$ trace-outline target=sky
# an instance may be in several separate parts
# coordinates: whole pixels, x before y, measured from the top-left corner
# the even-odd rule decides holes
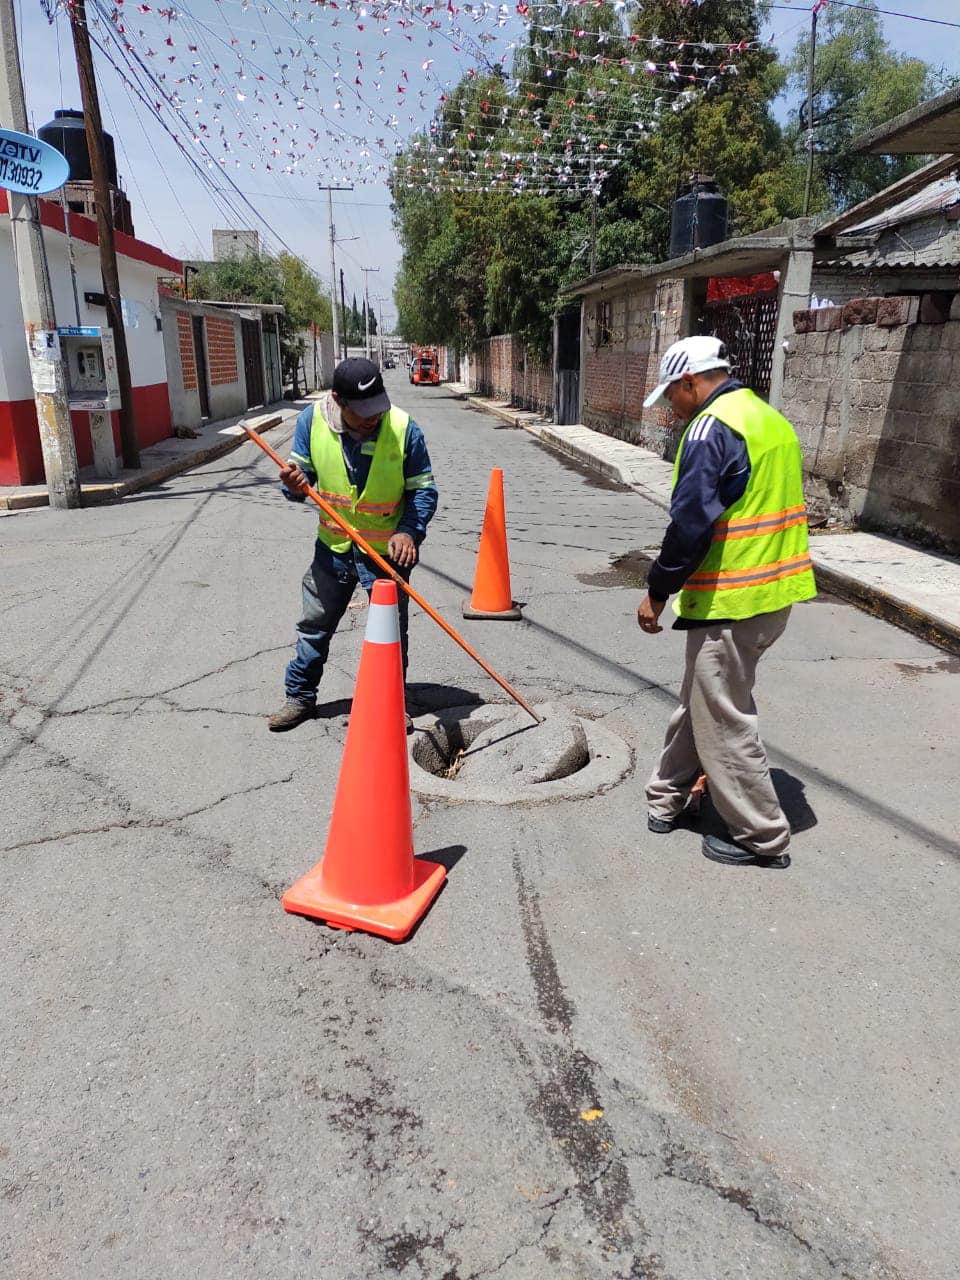
[[[345,187],[333,195],[338,267],[345,273],[347,300],[364,295],[363,267],[369,267],[369,294],[389,330],[396,315],[391,290],[400,258],[384,177],[397,147],[427,124],[450,86],[471,70],[500,61],[509,70],[516,42],[526,39],[518,9],[529,9],[527,21],[536,21],[537,0],[503,4],[439,0],[428,18],[414,16],[407,0],[188,0],[181,5],[174,0],[88,0],[92,37],[110,53],[94,52],[105,128],[114,135],[121,179],[131,201],[137,235],[180,258],[209,258],[212,228],[254,226],[268,250],[289,249],[329,281],[328,197],[317,184]],[[54,109],[81,107],[71,37],[64,12],[51,25],[39,0],[16,0],[28,118],[35,129],[53,118]],[[885,36],[897,50],[960,73],[960,33],[916,19],[960,20],[956,0],[894,0],[880,5],[910,16],[883,16]],[[809,28],[810,0],[777,0],[763,34],[785,55]],[[649,56],[668,103],[678,97],[666,67],[671,51],[665,46],[639,52],[638,75]],[[224,195],[215,196],[172,139],[174,133]],[[128,43],[141,59],[131,71]],[[638,0],[613,0],[627,9]],[[704,53],[707,64],[723,56]],[[551,38],[567,46],[567,34]]]

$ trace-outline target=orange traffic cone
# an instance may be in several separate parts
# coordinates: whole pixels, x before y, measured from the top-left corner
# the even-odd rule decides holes
[[[463,601],[462,612],[464,618],[514,620],[521,618],[521,610],[512,599],[506,531],[502,468],[492,468],[472,595],[469,601]]]
[[[442,865],[414,859],[402,666],[396,584],[389,580],[377,580],[374,585],[339,779],[324,857],[286,892],[281,902],[286,911],[318,918],[345,929],[358,929],[399,941],[407,937],[444,882],[446,871]]]

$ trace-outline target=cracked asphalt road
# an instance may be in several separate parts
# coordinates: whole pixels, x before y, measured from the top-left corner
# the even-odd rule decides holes
[[[758,699],[778,785],[796,827],[793,868],[779,876],[719,867],[701,858],[696,833],[647,834],[641,793],[681,676],[681,637],[643,638],[635,627],[636,583],[610,561],[657,544],[663,515],[631,492],[595,480],[438,389],[411,389],[395,374],[392,391],[424,426],[439,477],[442,501],[415,582],[456,626],[470,583],[490,466],[505,467],[514,595],[527,603],[519,625],[462,624],[486,657],[532,700],[559,700],[624,737],[636,753],[636,772],[606,795],[516,808],[414,800],[416,851],[448,863],[449,883],[412,939],[400,947],[284,915],[278,897],[323,851],[365,615],[351,607],[322,687],[326,716],[287,735],[268,735],[263,718],[277,706],[314,520],[279,498],[271,464],[251,446],[118,505],[77,513],[21,512],[0,522],[4,625],[0,634],[0,1026],[0,1270],[7,1277],[343,1278],[749,1280],[945,1280],[958,1274],[955,907],[960,881],[956,788],[957,663],[918,641],[830,599],[798,608],[786,637],[763,662]],[[504,696],[421,613],[412,611],[411,682],[435,705]]]

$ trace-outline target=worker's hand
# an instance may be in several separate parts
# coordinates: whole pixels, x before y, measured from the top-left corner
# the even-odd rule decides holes
[[[657,623],[667,601],[654,601],[648,593],[637,610],[638,624],[645,633],[653,634],[661,632],[663,628]]]
[[[280,470],[281,481],[288,491],[292,493],[301,493],[308,485],[308,480],[298,464],[287,462]]]
[[[417,563],[417,549],[414,540],[408,533],[393,533],[388,543],[387,553],[389,558],[400,567],[411,567]]]

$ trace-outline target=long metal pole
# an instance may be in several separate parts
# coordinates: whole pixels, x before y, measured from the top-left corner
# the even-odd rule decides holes
[[[802,212],[807,217],[810,201],[814,163],[814,144],[815,140],[814,123],[815,64],[818,5],[814,4],[811,14],[811,29],[808,65],[807,136],[808,155],[804,198]]]
[[[9,213],[44,468],[51,507],[80,508],[81,494],[76,451],[68,405],[64,367],[58,351],[55,311],[37,198],[8,193]],[[28,130],[13,4],[12,0],[0,0],[0,124],[22,133]]]
[[[393,567],[312,488],[308,486],[303,491],[360,549],[371,560],[417,604],[515,701],[539,724],[543,719],[511,685],[482,659],[472,648],[423,597],[419,595]],[[284,459],[253,429],[243,422],[244,430],[250,439],[255,443],[281,468],[286,465]]]
[[[114,233],[112,196],[106,166],[102,123],[84,0],[73,0],[68,9],[75,50],[96,211],[101,265],[108,323],[113,333],[120,395],[119,422],[122,458],[125,467],[137,469],[141,466],[133,409],[132,385],[126,341]]]

